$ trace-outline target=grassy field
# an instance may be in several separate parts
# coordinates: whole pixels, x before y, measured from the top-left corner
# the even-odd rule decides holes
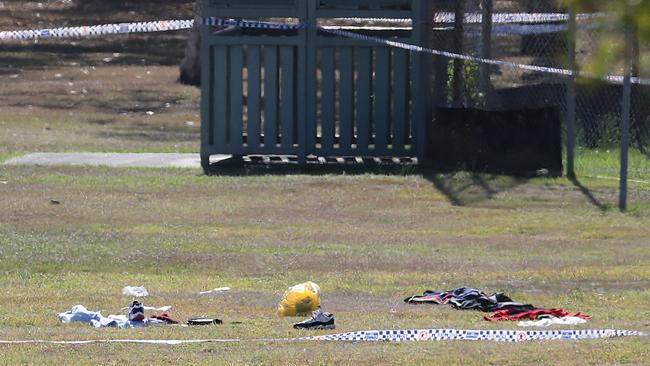
[[[268,172],[242,169],[208,177],[198,170],[116,169],[93,167],[46,167],[0,166],[0,339],[164,339],[241,338],[243,343],[181,346],[87,345],[82,346],[0,345],[0,364],[356,364],[545,364],[554,365],[647,364],[650,354],[650,338],[511,344],[471,342],[345,344],[246,342],[258,337],[292,337],[319,334],[293,330],[290,324],[301,319],[277,318],[274,310],[285,288],[310,279],[322,286],[324,307],[335,314],[338,331],[426,328],[519,329],[515,323],[490,323],[482,320],[483,313],[457,311],[447,307],[407,306],[401,299],[426,290],[470,286],[490,292],[502,291],[519,301],[591,314],[594,320],[575,329],[610,328],[650,331],[650,184],[650,174],[638,174],[631,186],[630,213],[616,211],[616,180],[587,178],[606,174],[618,157],[611,152],[579,152],[580,179],[548,178],[526,179],[483,174],[418,172],[391,175],[381,171],[341,174]],[[35,151],[132,151],[197,152],[199,144],[198,90],[175,83],[183,36],[174,33],[157,39],[138,36],[98,40],[0,45],[0,160]],[[104,314],[119,313],[130,299],[120,294],[125,285],[144,285],[150,292],[146,305],[173,305],[172,316],[182,321],[195,314],[221,317],[226,324],[205,328],[157,327],[130,330],[96,329],[83,325],[59,323],[56,315],[79,303]],[[17,1],[0,1],[0,25],[5,28],[28,22]],[[128,7],[101,17],[89,10],[86,21],[122,21],[133,17]],[[199,291],[227,285],[234,290],[222,296],[201,297]],[[40,9],[50,21],[66,20],[66,9]],[[648,159],[635,153],[633,163],[646,170]],[[171,14],[161,0],[151,14]],[[187,17],[189,3],[184,1],[178,17]]]
[[[321,284],[325,308],[335,313],[340,331],[385,328],[457,327],[479,329],[516,329],[516,324],[494,324],[482,321],[482,314],[435,307],[403,305],[402,298],[426,290],[468,285],[507,293],[520,301],[592,314],[595,319],[582,328],[621,328],[647,330],[650,298],[650,204],[650,192],[635,190],[639,207],[635,216],[597,208],[576,188],[563,180],[540,179],[523,181],[510,178],[482,176],[481,184],[463,176],[311,175],[234,175],[207,177],[194,170],[2,167],[0,194],[4,207],[0,215],[1,286],[4,295],[0,300],[0,332],[5,339],[194,338],[240,338],[305,336],[289,326],[295,319],[278,319],[273,312],[284,288],[309,279]],[[456,362],[461,351],[466,363],[641,364],[648,358],[648,339],[617,339],[580,342],[550,342],[510,345],[487,343],[375,344],[302,344],[252,343],[171,347],[139,346],[1,346],[3,362],[70,363],[100,362],[110,351],[110,362],[123,364],[164,363],[171,359],[192,363],[353,363],[358,364]],[[193,315],[216,315],[227,321],[223,326],[201,329],[166,327],[131,330],[95,330],[83,325],[60,324],[55,315],[78,303],[114,314],[130,300],[119,293],[126,284],[144,284],[153,295],[146,302],[155,306],[174,305],[173,315],[181,320]],[[228,285],[234,290],[223,297],[200,297],[198,291]],[[595,198],[607,202],[616,192],[609,187],[594,189]]]

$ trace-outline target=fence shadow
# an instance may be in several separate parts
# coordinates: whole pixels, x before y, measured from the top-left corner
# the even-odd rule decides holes
[[[443,172],[427,171],[422,174],[423,177],[432,183],[435,188],[444,195],[453,206],[470,206],[484,201],[493,199],[496,195],[500,193],[524,184],[528,182],[528,178],[520,176],[499,175],[497,174],[473,172]]]
[[[454,206],[471,206],[494,198],[498,194],[529,182],[529,177],[473,172],[443,171],[412,165],[376,165],[370,164],[348,165],[341,164],[323,165],[272,164],[264,165],[251,165],[238,162],[213,165],[205,172],[209,175],[224,176],[296,175],[304,174],[315,176],[336,174],[343,175],[362,175],[371,174],[405,176],[411,175],[423,177]]]
[[[579,181],[577,177],[568,177],[569,181],[587,198],[590,203],[602,211],[606,211],[609,207],[609,206],[603,203],[596,198],[590,190]]]

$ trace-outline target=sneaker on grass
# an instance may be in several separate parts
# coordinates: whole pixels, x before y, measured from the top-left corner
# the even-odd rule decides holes
[[[130,305],[129,303],[128,312],[128,317],[129,321],[142,321],[145,319],[144,312],[144,308],[141,302],[134,300]]]
[[[295,324],[292,326],[296,329],[335,329],[335,324],[333,315],[331,313],[323,312],[321,308],[319,308],[313,312],[311,318]]]

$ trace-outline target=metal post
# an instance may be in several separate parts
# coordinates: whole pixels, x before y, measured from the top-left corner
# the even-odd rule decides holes
[[[622,112],[621,147],[619,202],[619,207],[621,211],[627,211],[628,171],[629,135],[631,107],[631,78],[633,50],[633,34],[631,26],[626,24],[625,27],[625,58],[624,62],[625,66],[625,76],[623,89]]]
[[[432,65],[434,76],[432,91],[433,105],[434,109],[440,107],[447,106],[449,97],[449,91],[448,87],[449,77],[449,69],[448,71],[449,58],[442,56],[434,56]],[[432,23],[429,30],[433,48],[437,50],[449,50],[448,31],[443,28],[442,24],[436,23],[435,16],[437,13],[443,11],[440,1],[432,1],[430,5],[430,14],[428,17]]]
[[[490,59],[491,57],[493,18],[493,0],[481,0],[482,20],[481,47],[481,59]],[[480,89],[483,94],[483,100],[485,105],[489,104],[491,91],[491,65],[485,63],[481,63],[480,68],[479,83],[480,81]]]
[[[428,153],[429,149],[429,126],[432,120],[431,111],[431,77],[430,58],[426,55],[421,53],[414,56],[412,66],[416,76],[413,82],[412,89],[413,93],[412,100],[414,110],[415,136],[416,149],[419,165],[424,166],[430,164],[431,160]],[[427,0],[420,0],[413,3],[416,9],[415,18],[412,18],[415,35],[418,45],[425,47],[429,47],[431,43],[431,3]]]
[[[568,67],[573,73],[568,79],[566,96],[567,110],[566,118],[567,138],[567,149],[566,154],[567,164],[566,173],[569,178],[575,178],[575,144],[576,138],[575,133],[576,111],[576,97],[575,84],[576,62],[576,10],[573,5],[570,10],[568,29]]]
[[[456,108],[463,105],[463,86],[464,82],[463,77],[464,60],[458,59],[453,59],[452,92],[452,102]],[[454,51],[458,54],[463,54],[464,22],[464,8],[465,0],[456,0],[454,4],[454,12],[455,16],[454,27]]]

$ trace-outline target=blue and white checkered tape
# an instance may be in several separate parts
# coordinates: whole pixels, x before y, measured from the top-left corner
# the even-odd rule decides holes
[[[566,69],[534,65],[520,64],[508,61],[483,58],[443,51],[411,44],[404,42],[361,34],[329,27],[322,27],[305,23],[288,23],[268,22],[249,20],[237,20],[214,17],[202,18],[202,24],[208,26],[229,26],[245,28],[287,30],[296,30],[308,28],[315,28],[320,31],[339,36],[366,42],[374,43],[415,52],[428,54],[521,70],[567,76],[576,76],[590,78],[598,78],[608,82],[621,83],[625,82],[625,77],[618,75],[610,75],[598,77],[582,71],[574,71]],[[193,28],[194,20],[163,20],[162,21],[110,24],[91,26],[57,28],[36,30],[28,30],[6,31],[0,32],[0,40],[21,40],[43,38],[87,37],[103,35],[170,31]],[[565,21],[567,14],[511,14],[495,20],[502,23]],[[650,80],[631,76],[630,80],[633,84],[650,85]],[[582,17],[598,17],[604,15],[599,14],[586,14]],[[471,15],[468,21],[472,21]]]
[[[608,82],[621,83],[625,82],[625,76],[609,75],[601,77],[597,77],[586,72],[557,68],[534,65],[520,64],[508,61],[489,59],[443,51],[411,44],[404,42],[357,33],[335,28],[318,26],[302,23],[291,24],[270,22],[265,22],[245,20],[236,20],[210,17],[208,18],[203,18],[203,25],[210,26],[228,26],[246,28],[289,29],[296,29],[315,28],[322,32],[355,40],[379,44],[395,48],[400,48],[412,52],[425,53],[433,55],[475,62],[516,69],[566,76],[571,76],[601,79]],[[631,77],[630,81],[634,84],[650,85],[650,79],[645,79],[637,77]]]
[[[353,332],[320,336],[307,338],[306,340],[362,342],[367,341],[433,341],[456,340],[517,342],[539,340],[575,340],[608,338],[630,336],[648,336],[648,334],[639,331],[617,330],[538,330],[532,331],[510,330],[471,330],[449,329],[422,329],[418,330],[382,330]]]
[[[45,38],[75,38],[97,36],[115,34],[142,33],[173,31],[193,28],[193,20],[161,20],[159,21],[141,22],[97,25],[91,26],[66,27],[46,29],[28,30],[4,31],[0,32],[0,40],[23,40]]]
[[[0,340],[0,344],[10,345],[39,343],[44,344],[57,344],[80,345],[111,343],[128,343],[166,345],[176,345],[206,343],[251,342],[308,342],[313,341],[336,342],[372,342],[445,341],[452,340],[517,342],[543,340],[575,340],[598,339],[620,337],[646,337],[650,334],[638,331],[618,330],[542,330],[531,331],[511,330],[471,330],[449,329],[416,329],[412,330],[371,330],[308,337],[292,338],[239,339],[190,339],[180,340],[140,339],[136,340],[128,339],[86,340],[61,341],[51,340]]]

